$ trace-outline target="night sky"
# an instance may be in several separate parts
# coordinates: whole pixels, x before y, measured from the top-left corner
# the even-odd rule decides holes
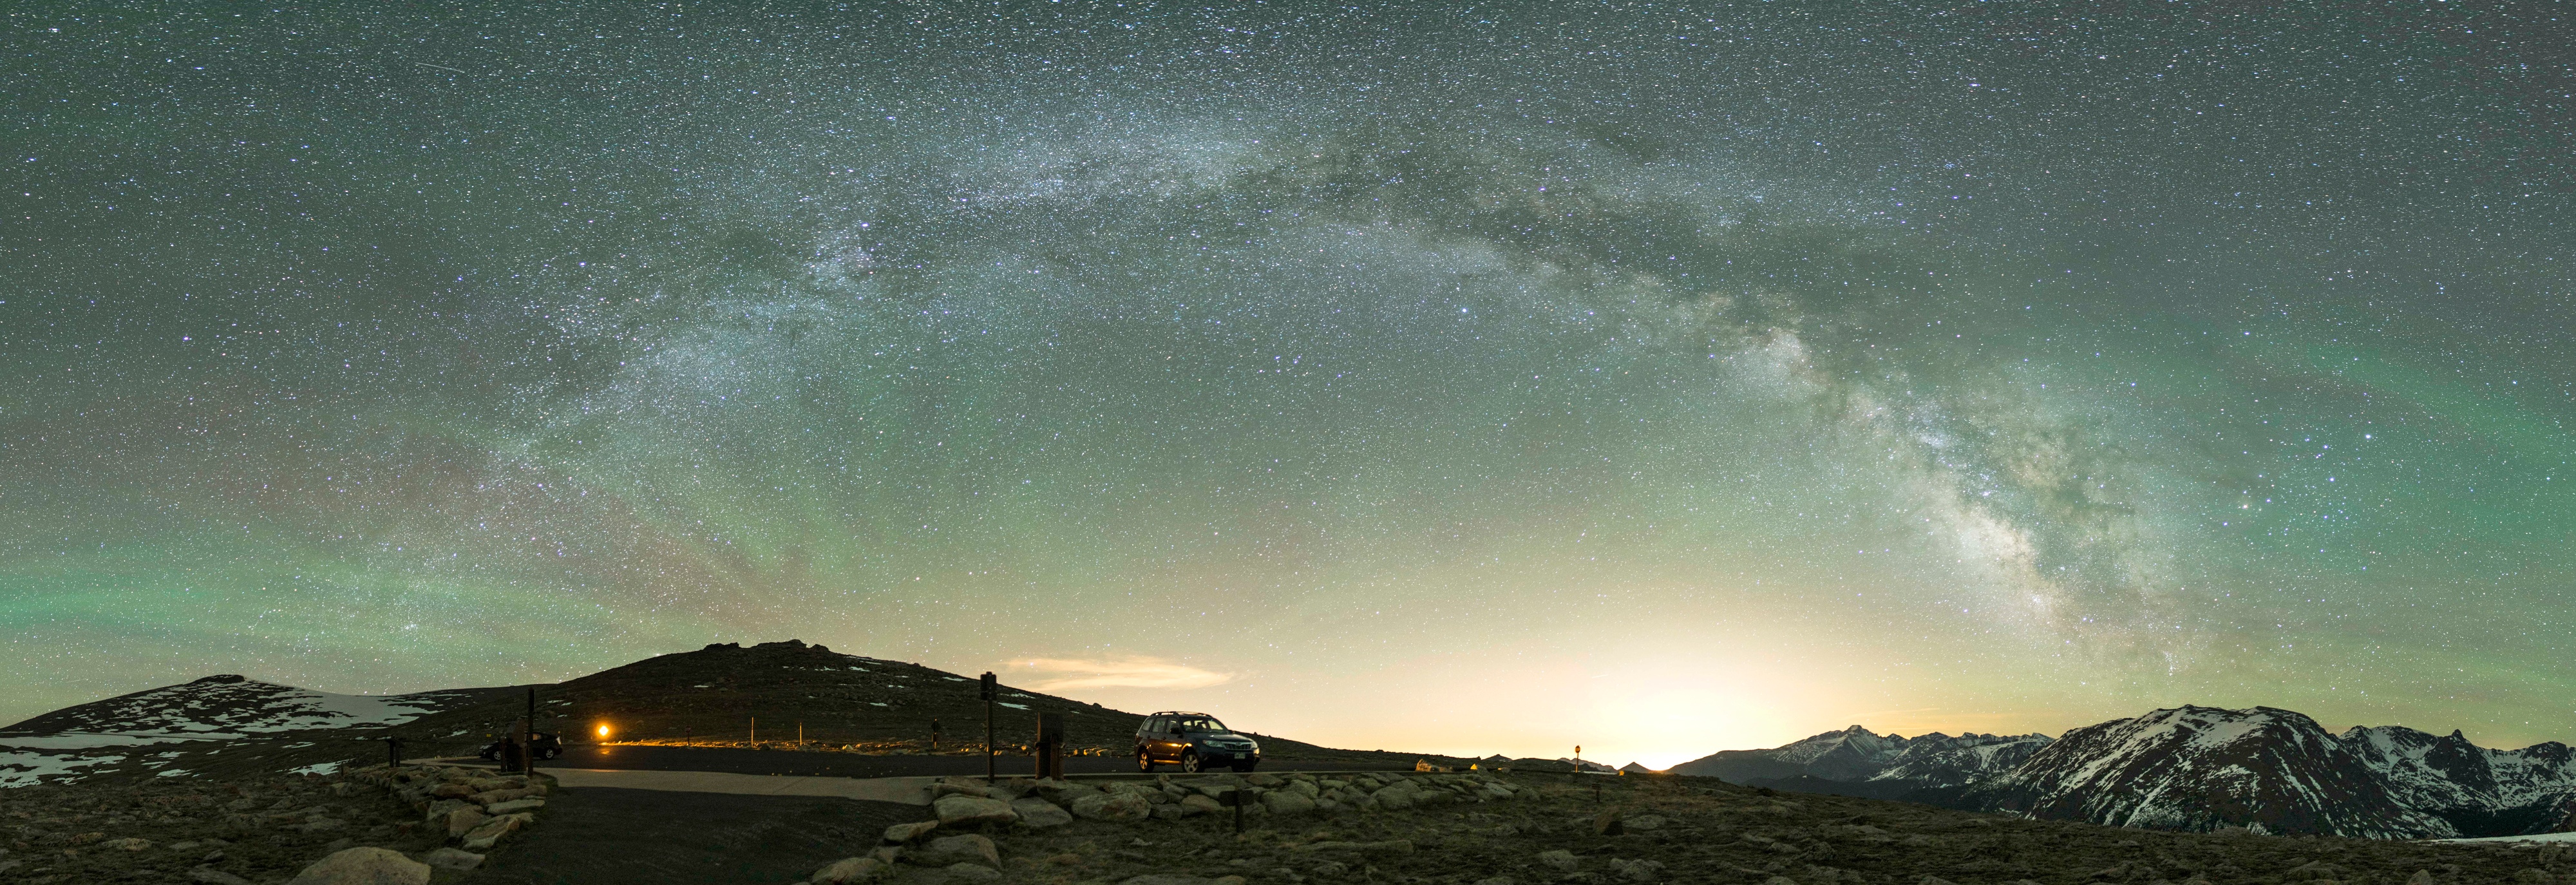
[[[709,642],[795,638],[1139,709],[1203,709],[1252,729],[1340,746],[1668,762],[1835,729],[2049,732],[2180,703],[2287,706],[2340,726],[2399,723],[2506,746],[2576,737],[2576,100],[2575,28],[2553,4],[1844,3],[1006,3],[43,4],[0,13],[0,720],[222,671],[346,693],[553,680]]]

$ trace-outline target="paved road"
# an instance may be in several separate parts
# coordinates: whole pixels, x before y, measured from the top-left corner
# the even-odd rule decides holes
[[[708,747],[572,745],[559,758],[539,763],[539,768],[604,769],[723,772],[738,774],[867,778],[963,775],[983,775],[987,766],[982,756],[877,756],[848,753]],[[1068,757],[1063,761],[1067,774],[1133,773],[1137,768],[1130,757]],[[1353,770],[1349,763],[1304,763],[1291,760],[1266,760],[1259,771]],[[1027,757],[1003,756],[995,759],[995,770],[1006,776],[1032,774],[1034,761]],[[1160,771],[1177,771],[1173,766],[1159,766]],[[1402,767],[1389,765],[1381,770],[1397,770]]]

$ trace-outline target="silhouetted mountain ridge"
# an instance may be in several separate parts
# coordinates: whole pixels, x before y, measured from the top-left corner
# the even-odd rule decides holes
[[[2239,710],[2186,706],[2074,729],[2055,739],[2042,735],[1879,735],[1857,725],[1766,750],[1725,751],[1672,767],[1671,773],[1709,776],[1778,789],[1924,802],[1941,806],[2108,824],[2189,830],[2259,825],[2267,831],[2377,838],[2435,838],[2526,834],[2566,828],[2576,807],[2576,754],[2556,741],[2508,751],[2477,747],[2456,731],[2444,737],[2397,726],[2355,727],[2334,735],[2300,712],[2264,707]]]

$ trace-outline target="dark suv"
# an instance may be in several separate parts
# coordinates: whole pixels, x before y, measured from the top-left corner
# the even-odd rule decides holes
[[[1149,715],[1137,731],[1135,752],[1140,771],[1152,772],[1159,763],[1177,764],[1185,772],[1196,772],[1215,767],[1229,767],[1238,772],[1249,772],[1260,762],[1260,748],[1252,738],[1228,730],[1221,722],[1203,713],[1167,711]]]

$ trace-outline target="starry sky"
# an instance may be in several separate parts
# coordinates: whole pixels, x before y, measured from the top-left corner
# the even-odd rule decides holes
[[[351,693],[559,679],[708,642],[796,638],[1140,709],[1205,709],[1249,728],[1338,746],[1673,762],[1860,723],[1881,731],[2051,731],[2183,703],[2287,706],[2333,725],[2399,723],[2506,746],[2576,738],[2576,253],[2575,27],[2544,3],[1209,3],[19,4],[0,16],[0,380],[0,720],[221,671]]]

